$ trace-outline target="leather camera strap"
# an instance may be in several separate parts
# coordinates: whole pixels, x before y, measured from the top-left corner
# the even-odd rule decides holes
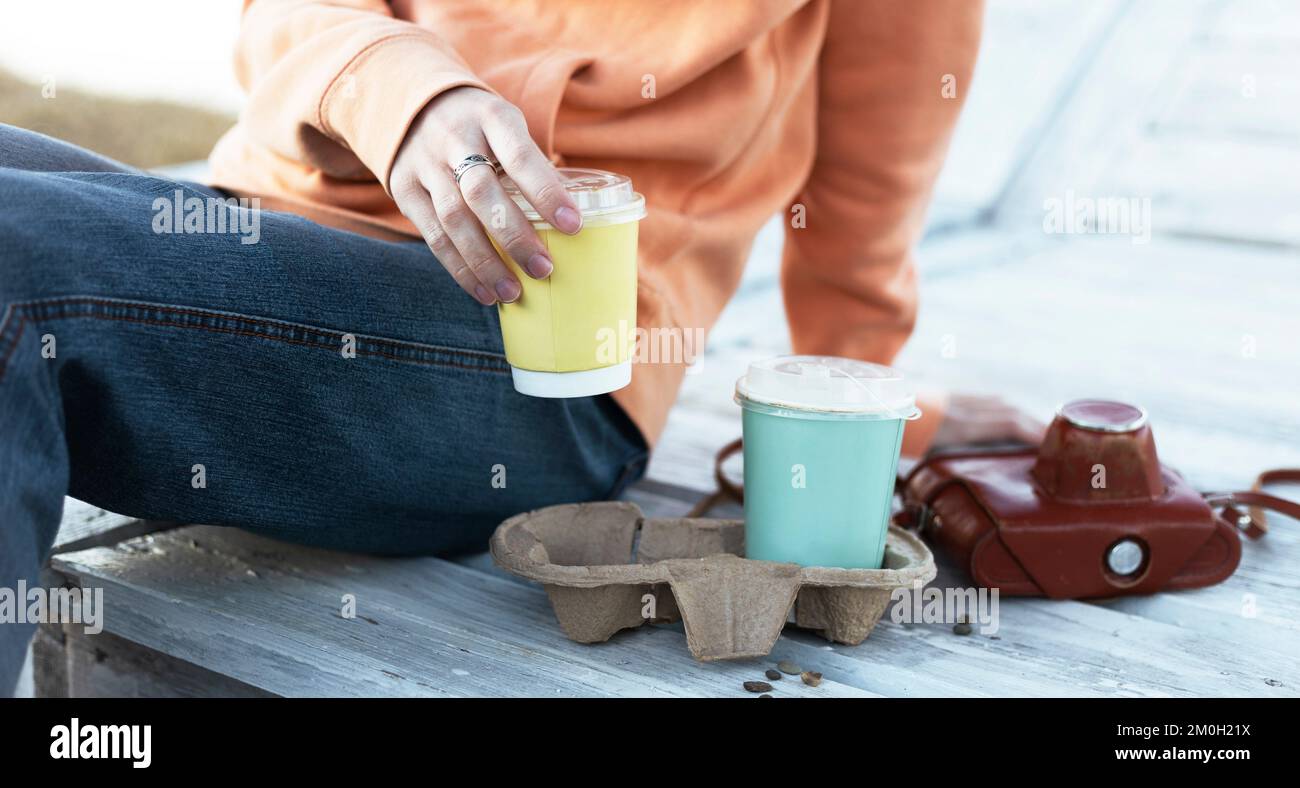
[[[731,500],[738,504],[743,504],[743,486],[735,483],[726,477],[723,468],[724,462],[743,448],[743,438],[737,438],[720,449],[715,457],[714,474],[717,490],[696,504],[684,517],[690,518],[702,516],[724,500]]]
[[[1300,469],[1272,469],[1259,474],[1250,491],[1205,494],[1206,501],[1211,507],[1224,509],[1221,515],[1228,523],[1240,528],[1252,539],[1256,539],[1268,532],[1268,524],[1264,510],[1272,510],[1300,521],[1300,503],[1262,492],[1267,485],[1279,483],[1300,483]],[[1248,507],[1246,512],[1241,511],[1241,506]]]

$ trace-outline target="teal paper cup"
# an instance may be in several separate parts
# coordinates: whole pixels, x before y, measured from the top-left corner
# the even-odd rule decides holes
[[[888,367],[848,359],[818,356],[785,356],[754,363],[736,385],[735,400],[743,408],[745,537],[747,558],[811,566],[881,568],[905,421],[919,417],[914,394],[898,372]]]

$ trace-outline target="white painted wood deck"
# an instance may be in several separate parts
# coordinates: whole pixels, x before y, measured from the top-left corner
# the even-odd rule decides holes
[[[976,83],[919,252],[923,296],[920,323],[898,366],[936,386],[999,392],[1047,418],[1065,399],[1102,395],[1141,404],[1149,410],[1161,456],[1203,489],[1244,487],[1265,466],[1300,466],[1300,52],[1300,5],[1262,0],[1109,0],[1081,5],[1063,0],[994,0]],[[1279,517],[1266,539],[1245,545],[1239,572],[1218,587],[1097,603],[1003,599],[998,636],[955,636],[947,626],[881,624],[861,647],[835,645],[789,629],[769,660],[705,665],[690,660],[680,627],[642,627],[594,647],[571,643],[559,632],[541,589],[499,573],[483,555],[461,561],[376,559],[303,549],[228,530],[195,526],[57,555],[52,569],[75,582],[107,588],[111,633],[134,648],[169,655],[166,669],[188,677],[171,692],[300,695],[538,695],[735,696],[771,662],[789,657],[827,677],[819,690],[780,681],[777,696],[1158,695],[1300,695],[1300,523]],[[740,431],[731,385],[750,359],[788,351],[776,277],[781,228],[775,223],[761,235],[743,288],[710,338],[709,353],[687,384],[645,481],[630,496],[652,514],[678,514],[711,485],[711,456]],[[1043,228],[1045,199],[1074,197],[1150,200],[1152,231],[1148,243],[1126,236],[1047,234]],[[66,657],[67,684],[75,692],[160,691],[159,685],[122,683],[140,657],[109,652],[104,660]],[[966,587],[970,580],[945,564],[935,584]],[[358,595],[358,619],[337,616],[343,593]]]

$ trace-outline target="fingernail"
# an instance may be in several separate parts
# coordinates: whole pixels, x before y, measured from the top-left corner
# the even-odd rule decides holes
[[[582,222],[580,214],[575,210],[566,206],[559,208],[556,212],[555,218],[557,227],[562,231],[570,234],[578,232],[581,228]]]
[[[526,265],[527,272],[533,277],[537,279],[542,279],[550,275],[554,267],[550,259],[545,255],[541,253],[535,253],[528,261]]]
[[[521,287],[515,280],[506,278],[498,281],[495,286],[496,291],[502,302],[509,303],[515,301],[519,296],[521,292]]]
[[[489,306],[495,303],[496,299],[488,289],[481,284],[476,285],[474,292],[476,299],[485,306]]]

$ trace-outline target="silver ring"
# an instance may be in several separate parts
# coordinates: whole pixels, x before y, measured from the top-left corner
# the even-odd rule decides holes
[[[476,166],[483,165],[491,166],[496,174],[501,174],[502,170],[501,165],[497,162],[482,154],[470,154],[463,159],[456,166],[453,173],[456,183],[459,184],[464,174],[470,169]]]

